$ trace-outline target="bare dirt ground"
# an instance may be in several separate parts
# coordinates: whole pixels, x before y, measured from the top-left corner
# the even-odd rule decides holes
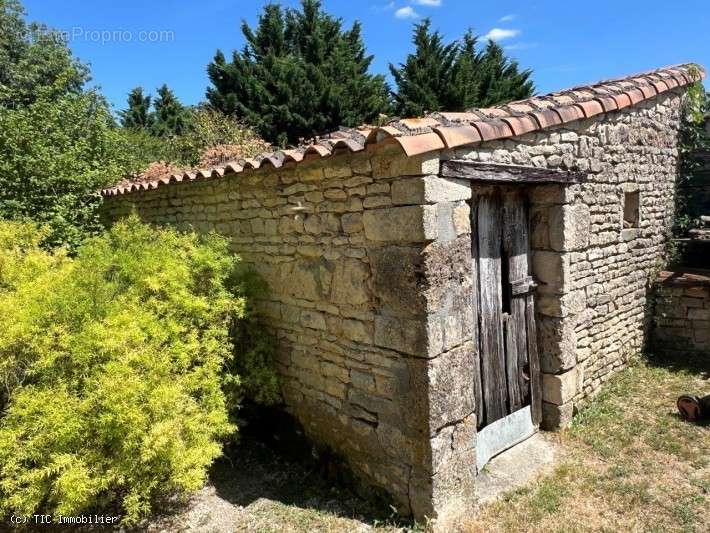
[[[238,446],[228,451],[228,458],[217,463],[212,470],[209,484],[184,505],[176,504],[165,510],[164,514],[142,524],[140,530],[152,533],[163,532],[229,533],[234,532],[362,532],[370,531],[397,532],[421,528],[397,517],[386,503],[372,498],[368,500],[356,494],[340,482],[327,478],[317,462],[307,457],[308,452],[299,441],[293,444],[299,450],[283,449],[291,447],[291,443],[263,443],[253,436],[245,436]]]

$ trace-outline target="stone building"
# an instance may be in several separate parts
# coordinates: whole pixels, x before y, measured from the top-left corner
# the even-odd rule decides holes
[[[270,283],[270,293],[259,305],[261,316],[278,340],[278,365],[284,402],[312,440],[339,456],[363,485],[384,490],[402,510],[418,517],[437,515],[451,499],[474,489],[477,473],[490,457],[538,430],[563,427],[583,403],[644,344],[647,287],[662,263],[668,227],[672,220],[682,102],[687,86],[705,75],[697,66],[681,65],[490,108],[395,121],[384,127],[338,131],[310,145],[151,182],[126,182],[104,191],[107,215],[114,219],[135,210],[145,221],[226,234],[238,254]]]

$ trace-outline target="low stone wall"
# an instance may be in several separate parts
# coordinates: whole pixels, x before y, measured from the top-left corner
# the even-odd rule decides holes
[[[675,357],[691,354],[705,355],[710,359],[710,270],[704,273],[662,272],[654,287],[653,326],[650,349],[656,355]]]

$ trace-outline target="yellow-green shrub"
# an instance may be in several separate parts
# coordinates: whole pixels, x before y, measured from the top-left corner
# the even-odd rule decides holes
[[[47,512],[74,514],[105,504],[120,504],[129,522],[148,512],[156,497],[170,493],[186,493],[202,486],[208,466],[221,452],[221,441],[237,429],[229,419],[223,384],[228,384],[230,399],[242,384],[241,378],[224,370],[236,366],[230,334],[236,319],[244,319],[248,304],[240,286],[232,283],[238,260],[228,252],[226,241],[216,236],[199,237],[170,230],[152,229],[132,217],[81,247],[74,258],[41,250],[42,231],[28,224],[0,222],[0,380],[2,384],[0,431],[0,514]],[[262,387],[262,400],[275,398],[275,381],[263,355],[245,363]]]

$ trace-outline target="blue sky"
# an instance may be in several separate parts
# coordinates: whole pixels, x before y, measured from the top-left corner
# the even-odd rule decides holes
[[[388,62],[400,63],[411,50],[411,25],[423,17],[430,17],[436,27],[449,39],[458,39],[470,26],[476,33],[497,39],[522,66],[532,68],[538,92],[543,93],[585,83],[692,60],[710,68],[710,3],[706,0],[684,0],[680,3],[661,0],[599,0],[589,2],[478,0],[324,0],[325,8],[349,24],[356,19],[362,21],[367,50],[375,56],[373,72],[386,73]],[[194,104],[203,99],[207,84],[206,67],[218,47],[227,52],[242,47],[244,41],[239,27],[242,18],[253,24],[266,1],[236,0],[154,0],[150,1],[72,0],[51,3],[46,0],[24,0],[30,18],[69,33],[71,49],[79,58],[91,64],[94,82],[117,108],[122,108],[130,88],[140,85],[152,93],[161,83],[167,83],[185,103]],[[299,0],[282,0],[283,5],[296,6]]]

